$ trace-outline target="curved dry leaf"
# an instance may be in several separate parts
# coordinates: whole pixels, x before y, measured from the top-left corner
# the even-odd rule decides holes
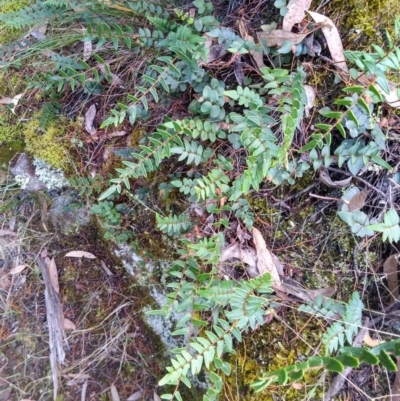
[[[15,267],[10,270],[9,274],[14,275],[22,272],[27,266],[26,264],[21,264],[23,265],[19,265]]]
[[[372,339],[369,333],[369,330],[367,330],[363,339],[363,342],[370,347],[375,347],[385,342],[386,341],[384,341],[377,339]]]
[[[348,204],[348,210],[349,212],[353,212],[358,210],[362,208],[365,204],[366,199],[368,194],[368,191],[361,191],[354,195],[351,199]]]
[[[143,390],[139,390],[137,391],[130,396],[128,397],[127,401],[137,401],[143,398]]]
[[[338,66],[342,71],[348,72],[348,68],[345,59],[343,46],[338,30],[335,25],[330,19],[323,15],[315,12],[307,11],[309,13],[316,23],[320,23],[324,25],[321,28],[323,34],[324,34],[332,59]]]
[[[293,27],[296,23],[300,23],[305,17],[305,11],[308,10],[311,4],[312,0],[290,0],[287,5],[288,11],[284,17],[283,22],[283,29],[286,30],[291,31]]]
[[[153,401],[161,401],[161,399],[159,395],[154,391],[153,394]]]
[[[281,280],[275,263],[273,257],[271,253],[268,249],[260,231],[253,226],[252,233],[257,255],[257,267],[260,274],[270,273],[274,284],[280,286],[281,284]]]
[[[96,256],[95,256],[91,253],[83,251],[71,251],[66,254],[65,257],[85,258],[92,259],[96,259]]]
[[[303,40],[307,35],[308,33],[304,34],[292,33],[291,31],[283,30],[275,30],[267,32],[258,32],[258,38],[261,43],[265,41],[268,47],[282,47],[286,41],[290,41],[294,45],[295,45],[303,41]]]
[[[59,293],[59,285],[57,268],[54,257],[53,257],[47,265],[48,272],[49,274],[49,278],[52,286],[56,293]]]
[[[91,135],[92,135],[96,134],[96,130],[93,124],[96,114],[96,107],[93,103],[86,112],[85,115],[85,130]]]
[[[385,261],[383,266],[383,270],[386,275],[388,283],[389,290],[391,295],[392,301],[393,302],[397,300],[399,296],[399,292],[398,269],[398,260],[400,253],[398,253],[388,257]]]
[[[70,320],[66,318],[64,318],[63,321],[63,329],[66,330],[76,330],[76,325]]]
[[[320,172],[319,177],[321,182],[330,187],[337,188],[344,188],[348,186],[350,184],[352,177],[350,177],[344,180],[336,181],[332,181],[329,175],[325,170],[321,169]]]

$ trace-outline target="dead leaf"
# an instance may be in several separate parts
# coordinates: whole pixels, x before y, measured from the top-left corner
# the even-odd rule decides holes
[[[114,132],[113,132],[109,134],[107,134],[107,137],[110,139],[116,137],[120,137],[126,135],[127,132],[125,131],[116,131]]]
[[[153,395],[153,401],[162,401],[160,397],[159,395],[158,397],[158,395],[154,390]]]
[[[5,229],[0,229],[0,237],[5,236],[9,236],[16,237],[17,235],[14,231]]]
[[[70,320],[66,318],[64,318],[63,321],[63,329],[66,330],[76,330],[76,325]]]
[[[259,230],[253,227],[252,232],[257,255],[257,267],[261,276],[268,272],[270,274],[274,284],[280,286],[281,284],[281,280],[275,263],[273,257],[271,253],[268,249],[264,240]]]
[[[110,73],[111,79],[111,83],[112,85],[116,85],[123,86],[124,82],[119,76],[113,73]],[[104,64],[100,64],[99,67],[101,71],[104,75],[107,75],[107,72],[105,68]]]
[[[343,45],[338,30],[335,25],[330,19],[323,15],[315,12],[307,11],[309,13],[316,23],[321,23],[322,25],[321,30],[325,37],[331,56],[332,60],[340,67],[341,71],[348,73],[348,69],[344,54]]]
[[[216,44],[211,46],[209,52],[207,56],[207,63],[213,62],[214,61],[220,58],[226,54],[227,52],[226,46],[223,44]]]
[[[245,263],[249,266],[246,270],[250,278],[258,277],[260,274],[257,268],[257,256],[256,252],[254,248],[246,247],[240,247],[239,243],[234,243],[234,244],[222,250],[219,262],[222,263],[234,258],[239,259],[243,263]],[[224,268],[218,268],[219,273],[224,274]]]
[[[22,272],[27,266],[26,264],[21,264],[23,265],[19,265],[15,267],[10,270],[9,274],[14,275]]]
[[[281,30],[275,30],[268,32],[261,32],[257,33],[259,41],[263,44],[263,41],[269,47],[282,47],[285,42],[290,41],[294,45],[295,45],[303,41],[303,40],[307,35],[308,33],[303,34],[293,33],[291,31]]]
[[[96,132],[96,128],[93,126],[93,122],[95,118],[96,114],[96,107],[93,103],[86,112],[85,115],[85,130],[91,135],[95,135],[97,131]]]
[[[353,212],[358,210],[362,208],[365,204],[366,199],[368,195],[368,191],[361,191],[354,195],[351,199],[348,204],[348,210],[349,212]]]
[[[377,339],[372,339],[369,333],[369,329],[368,331],[367,329],[363,339],[363,342],[370,347],[375,347],[385,342],[386,341],[384,341]]]
[[[19,94],[13,97],[11,101],[11,104],[13,104],[13,107],[11,109],[12,113],[16,114],[15,113],[15,110],[21,98],[24,94],[25,93],[20,93],[22,94]]]
[[[306,94],[307,99],[307,103],[305,106],[305,113],[308,118],[309,114],[310,109],[314,107],[316,97],[315,90],[309,85],[304,85],[304,87]]]
[[[326,170],[322,169],[320,171],[319,178],[321,182],[330,187],[337,188],[344,188],[348,186],[350,184],[352,177],[350,177],[344,180],[336,181],[332,181],[329,175]]]
[[[383,270],[386,275],[388,283],[389,290],[391,295],[392,302],[394,302],[398,299],[399,295],[398,269],[398,260],[400,253],[398,253],[388,257],[385,261],[383,266]]]
[[[112,401],[120,401],[120,399],[118,391],[115,385],[113,383],[110,387],[110,389]]]
[[[71,251],[64,256],[67,257],[84,258],[92,259],[96,259],[96,256],[95,256],[91,253],[83,251]]]
[[[303,387],[303,385],[302,384],[297,382],[293,382],[292,385],[293,388],[297,390],[301,390]]]
[[[92,41],[90,40],[84,42],[83,55],[83,60],[86,61],[91,57],[93,48]]]
[[[53,288],[56,293],[59,293],[59,288],[58,275],[56,263],[54,258],[53,257],[47,265],[49,276],[50,281]]]
[[[283,30],[291,31],[293,27],[296,23],[301,23],[305,16],[305,10],[308,10],[311,4],[312,0],[290,0],[286,7],[288,8],[288,11],[284,17],[283,22]]]
[[[376,86],[378,90],[385,98],[385,102],[392,107],[396,108],[400,108],[400,100],[397,93],[398,85],[388,80],[387,81],[389,87],[390,93],[388,94],[378,85],[376,85]]]
[[[240,86],[242,86],[244,81],[243,63],[241,62],[241,58],[240,56],[236,58],[234,64],[234,73],[237,81]]]
[[[12,103],[12,98],[6,97],[1,99],[0,100],[0,104],[3,105],[7,105],[11,103]]]
[[[127,401],[139,401],[137,400],[142,399],[143,395],[143,390],[139,390],[137,391],[130,396],[128,397]]]
[[[245,21],[242,17],[238,22],[238,28],[240,35],[244,40],[249,41],[254,43],[254,38],[250,35],[249,35],[247,30],[246,27],[246,23]],[[250,54],[253,58],[258,68],[265,67],[264,61],[263,60],[263,56],[264,58],[263,52],[257,52],[251,49]]]

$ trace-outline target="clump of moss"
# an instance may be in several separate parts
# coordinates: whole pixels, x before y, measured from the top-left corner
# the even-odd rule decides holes
[[[10,145],[16,142],[22,142],[23,138],[23,124],[17,120],[15,116],[10,113],[4,112],[0,113],[0,144]]]
[[[255,393],[250,389],[249,385],[267,373],[298,362],[313,355],[311,350],[319,349],[319,353],[324,353],[320,347],[321,333],[320,328],[314,323],[307,324],[296,316],[286,316],[286,323],[274,321],[268,325],[262,327],[252,335],[245,338],[243,343],[236,348],[236,355],[228,358],[234,371],[230,376],[225,378],[225,395],[234,394],[241,394],[241,401],[272,401],[279,399],[290,401],[297,401],[304,400],[309,392],[315,390],[314,395],[315,399],[319,399],[323,389],[316,388],[321,371],[315,370],[310,370],[305,373],[304,377],[296,388],[290,383],[286,386],[271,385],[268,390],[260,393]],[[287,330],[287,326],[303,328],[299,336],[293,331]],[[227,397],[227,399],[237,399],[234,397]]]
[[[0,3],[0,14],[5,14],[17,11],[29,5],[32,2],[29,0],[2,0]],[[18,38],[19,34],[20,34],[21,30],[13,28],[7,27],[3,27],[0,31],[0,45],[4,45]]]
[[[330,6],[330,15],[337,16],[341,26],[342,34],[349,33],[345,41],[347,48],[352,47],[356,44],[358,48],[363,44],[367,46],[371,44],[371,41],[376,42],[382,42],[382,37],[381,32],[385,29],[391,30],[394,22],[394,16],[398,14],[399,8],[397,0],[349,0],[345,2],[341,0],[334,0]]]
[[[65,170],[68,162],[68,157],[70,145],[68,141],[65,138],[68,125],[68,121],[63,119],[57,123],[50,123],[46,129],[41,128],[40,125],[39,116],[35,115],[29,122],[25,124],[23,133],[27,151],[35,157],[44,161],[54,167]]]

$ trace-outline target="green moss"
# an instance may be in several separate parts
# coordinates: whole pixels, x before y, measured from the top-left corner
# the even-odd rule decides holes
[[[313,399],[321,399],[323,388],[316,387],[321,371],[311,370],[306,373],[303,379],[298,382],[299,386],[295,388],[291,383],[285,386],[272,385],[265,391],[255,394],[251,389],[249,385],[264,374],[298,362],[314,355],[313,350],[323,353],[320,343],[321,328],[315,323],[307,323],[294,315],[287,315],[284,322],[274,321],[262,327],[250,336],[246,336],[243,343],[237,347],[236,354],[227,358],[233,368],[232,374],[225,378],[224,393],[223,399],[237,399],[228,395],[241,394],[240,401],[273,401],[277,399],[288,401],[298,401],[306,399],[306,395],[315,390]],[[302,331],[298,334],[294,331],[288,330],[288,327],[295,327]]]
[[[351,0],[345,1],[339,0],[335,0],[330,3],[329,12],[331,19],[336,20],[335,15],[340,23],[342,37],[345,37],[345,48],[353,48],[357,47],[360,51],[360,45],[368,46],[373,42],[378,43],[383,41],[384,39],[381,33],[385,29],[392,30],[395,16],[398,14],[399,6],[397,0]]]
[[[65,119],[61,119],[56,123],[52,123],[45,129],[40,128],[39,116],[35,115],[29,122],[25,124],[23,133],[26,146],[26,150],[34,156],[46,162],[54,167],[59,168],[66,169],[68,163],[68,159],[70,144],[65,138],[69,122]]]
[[[32,2],[29,0],[0,0],[0,14],[4,14],[17,11],[23,8]],[[2,28],[0,24],[0,46],[9,43],[14,40],[17,39],[21,32],[21,30],[15,29],[8,27],[3,27]]]

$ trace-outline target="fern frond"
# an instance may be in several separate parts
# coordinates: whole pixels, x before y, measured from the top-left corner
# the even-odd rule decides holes
[[[158,214],[156,214],[157,227],[163,232],[167,234],[172,236],[180,234],[189,230],[192,224],[190,220],[187,216],[183,214],[179,215],[173,215],[165,217]]]
[[[224,173],[221,169],[213,169],[208,175],[198,179],[197,184],[195,188],[196,193],[199,199],[204,200],[208,199],[215,195],[218,188],[222,193],[226,193],[230,190],[228,184],[230,180]]]
[[[343,316],[346,310],[344,305],[342,303],[334,301],[332,298],[326,298],[321,295],[318,295],[312,304],[303,304],[299,306],[299,311],[314,315],[317,317],[325,318],[326,319],[339,318]]]
[[[0,22],[5,26],[18,29],[21,29],[28,26],[32,26],[38,24],[43,24],[44,21],[53,19],[57,16],[62,18],[62,8],[59,8],[38,0],[35,4],[32,4],[17,11],[4,14],[0,14]]]

